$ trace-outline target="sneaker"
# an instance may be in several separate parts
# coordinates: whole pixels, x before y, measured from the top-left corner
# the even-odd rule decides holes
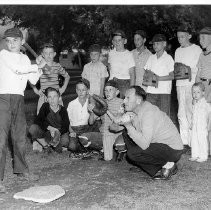
[[[36,141],[34,141],[33,144],[33,151],[40,152],[42,152],[43,149],[41,145]]]
[[[39,180],[39,175],[36,175],[32,173],[27,173],[29,172],[25,173],[18,173],[17,175],[20,180],[27,181],[35,181]]]
[[[193,157],[189,158],[189,161],[197,161],[198,158],[196,157]]]
[[[47,146],[43,146],[43,150],[45,154],[49,154],[53,152],[53,150],[50,145],[45,145]]]
[[[82,159],[83,156],[82,153],[72,153],[72,151],[69,155],[70,158],[73,159]]]
[[[202,162],[206,162],[208,160],[203,158],[198,158],[196,161],[200,163]]]

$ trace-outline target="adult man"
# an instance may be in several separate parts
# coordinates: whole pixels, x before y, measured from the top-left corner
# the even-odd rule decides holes
[[[155,179],[165,180],[169,178],[173,175],[177,173],[178,169],[176,163],[180,158],[182,154],[183,150],[183,145],[179,134],[176,128],[173,123],[168,116],[157,107],[146,101],[146,92],[139,86],[132,86],[126,93],[124,101],[126,111],[134,113],[128,122],[124,123],[127,131],[123,133],[123,137],[127,148],[127,156],[130,161],[135,165],[139,167],[145,171],[151,176]]]
[[[135,64],[136,80],[135,85],[141,86],[142,88],[146,89],[146,86],[142,86],[144,71],[144,67],[149,57],[152,53],[145,47],[146,38],[147,36],[145,31],[141,30],[137,30],[134,34],[134,42],[136,49],[135,49],[132,51],[135,62]]]

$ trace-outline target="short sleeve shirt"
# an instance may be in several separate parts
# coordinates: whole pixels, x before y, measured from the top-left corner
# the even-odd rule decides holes
[[[173,72],[174,68],[174,61],[172,57],[165,51],[164,52],[160,58],[159,57],[158,59],[156,54],[151,55],[148,60],[144,68],[145,69],[150,70],[159,76],[165,76],[169,75],[170,72]],[[171,93],[172,81],[159,81],[158,84],[158,88],[148,86],[146,91],[147,93],[156,94],[169,94]]]
[[[133,67],[135,67],[135,63],[132,52],[131,52],[127,50],[123,51],[124,52],[119,52],[114,49],[109,52],[108,63],[109,63],[111,68],[110,69],[110,79],[112,79],[115,77],[119,79],[130,79],[129,69]]]
[[[52,87],[56,89],[59,89],[59,81],[58,76],[61,75],[65,78],[68,77],[68,74],[62,66],[58,63],[54,62],[52,66],[50,66],[50,70],[45,70],[43,73],[40,78],[40,85],[42,90],[44,90],[48,88],[48,87]]]
[[[87,79],[90,83],[90,94],[93,94],[100,95],[100,89],[101,85],[100,83],[102,78],[104,78],[108,77],[108,74],[106,66],[101,62],[99,62],[93,63],[91,62],[87,64],[84,67],[82,74],[82,78],[83,78]]]
[[[68,115],[70,121],[70,125],[72,126],[76,126],[87,125],[88,123],[89,118],[90,114],[89,115],[87,107],[88,105],[88,98],[87,100],[83,106],[81,104],[78,99],[77,97],[75,100],[71,101],[68,105],[67,109]]]
[[[192,86],[195,81],[196,76],[198,71],[197,65],[199,58],[200,55],[202,51],[200,47],[197,45],[193,44],[189,46],[184,48],[185,47],[179,47],[175,52],[175,62],[183,63],[184,64],[191,67],[192,80],[190,82],[188,79],[184,80],[177,80],[176,85],[179,86]]]

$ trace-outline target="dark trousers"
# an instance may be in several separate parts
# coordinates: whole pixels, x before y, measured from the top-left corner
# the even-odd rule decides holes
[[[32,124],[29,130],[29,134],[30,133],[33,140],[41,138],[44,138],[47,143],[49,143],[52,139],[50,132],[51,131],[45,131],[41,129],[38,125],[34,124]],[[63,134],[62,134],[60,138],[60,142],[61,146],[65,146],[68,145],[69,141],[69,134],[68,132]]]
[[[24,97],[20,95],[12,94],[0,94],[0,177],[3,181],[6,158],[6,154],[7,150],[8,138],[9,134],[11,134],[11,139],[13,155],[14,173],[21,173],[28,172],[28,167],[25,159],[26,139],[26,123],[24,105]]]
[[[127,156],[128,160],[130,163],[139,167],[149,174],[150,176],[154,176],[167,162],[177,162],[180,158],[182,154],[183,150],[175,150],[170,147],[167,145],[159,143],[151,143],[147,149],[145,150],[141,149],[127,134],[125,131],[123,134],[123,136],[127,149]]]
[[[147,95],[147,99],[146,100],[154,105],[158,106],[160,110],[164,112],[170,117],[170,109],[171,95],[169,94],[152,94],[148,93]]]

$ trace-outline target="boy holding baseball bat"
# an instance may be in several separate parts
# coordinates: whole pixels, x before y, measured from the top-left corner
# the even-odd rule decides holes
[[[28,79],[32,84],[36,84],[39,78],[42,73],[39,69],[43,68],[46,63],[44,59],[40,56],[36,59],[37,64],[32,65],[28,57],[20,52],[21,47],[24,42],[23,35],[21,31],[17,28],[13,28],[5,31],[4,36],[7,46],[7,50],[3,49],[0,53],[0,122],[0,192],[6,192],[6,189],[2,182],[4,176],[4,172],[6,161],[6,155],[7,151],[6,147],[8,139],[9,133],[11,133],[11,137],[13,148],[14,174],[21,178],[29,181],[38,180],[39,178],[38,176],[29,173],[28,166],[25,159],[26,127],[26,122],[24,108],[24,92]]]

